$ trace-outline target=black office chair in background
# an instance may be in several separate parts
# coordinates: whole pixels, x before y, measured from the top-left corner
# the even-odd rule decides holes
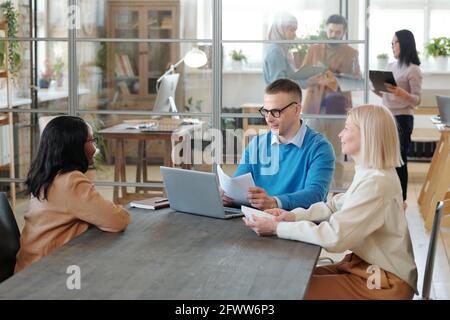
[[[0,283],[13,275],[16,261],[16,255],[20,247],[20,233],[13,213],[5,193],[0,193]]]
[[[425,269],[424,274],[422,291],[422,295],[421,299],[425,300],[429,300],[433,274],[435,255],[440,226],[441,217],[442,211],[443,206],[444,208],[444,201],[440,201],[437,205],[433,222],[430,238]]]

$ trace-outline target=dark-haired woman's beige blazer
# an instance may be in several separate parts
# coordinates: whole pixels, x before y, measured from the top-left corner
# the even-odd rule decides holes
[[[114,232],[119,232],[125,229],[130,221],[129,213],[120,206],[115,205],[101,196],[95,189],[91,181],[81,171],[74,171],[56,176],[48,192],[48,200],[39,201],[37,198],[31,197],[29,210],[25,216],[25,225],[21,237],[21,247],[17,255],[15,272],[19,271],[86,231],[93,224],[103,231]]]

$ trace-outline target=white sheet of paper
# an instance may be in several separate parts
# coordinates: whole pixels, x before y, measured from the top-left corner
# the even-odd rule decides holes
[[[252,217],[252,216],[256,216],[265,218],[274,219],[274,216],[263,211],[248,207],[242,205],[241,208],[241,210],[245,216],[248,220],[253,220]]]
[[[230,177],[224,172],[222,168],[218,164],[217,169],[219,181],[221,187],[224,191],[225,195],[233,199],[235,203],[240,204],[249,204],[247,197],[249,187],[254,187],[255,185],[254,181],[252,177],[251,172],[237,177]]]

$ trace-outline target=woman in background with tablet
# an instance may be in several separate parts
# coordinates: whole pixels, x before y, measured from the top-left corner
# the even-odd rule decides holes
[[[391,44],[394,57],[396,61],[389,64],[387,69],[393,73],[397,86],[386,84],[387,89],[390,93],[378,92],[374,92],[378,95],[383,98],[383,105],[389,108],[395,117],[398,128],[403,166],[396,168],[401,184],[405,210],[406,208],[408,178],[407,159],[408,150],[410,145],[414,122],[414,108],[420,104],[422,85],[422,74],[420,68],[420,61],[417,53],[415,39],[413,33],[408,30],[400,30],[395,33]]]

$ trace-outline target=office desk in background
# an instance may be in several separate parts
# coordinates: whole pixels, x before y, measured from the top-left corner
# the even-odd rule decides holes
[[[308,286],[309,281],[320,252],[320,247],[313,245],[270,237],[259,237],[239,219],[223,220],[175,212],[168,208],[156,211],[130,209],[132,221],[124,233],[109,233],[93,228],[29,267],[0,284],[0,299],[223,299],[302,299]],[[81,290],[68,290],[65,283],[70,275],[65,272],[70,265],[78,265],[81,271]]]
[[[126,182],[126,162],[124,144],[125,140],[138,140],[136,176],[136,182],[156,182],[147,180],[146,141],[158,140],[163,141],[165,150],[164,153],[164,166],[173,166],[172,157],[172,147],[174,143],[179,141],[187,136],[193,137],[195,130],[202,130],[203,123],[195,124],[180,125],[183,121],[178,119],[163,119],[159,120],[148,120],[151,121],[159,121],[159,126],[154,130],[145,132],[135,128],[130,128],[146,121],[145,120],[131,121],[100,130],[99,133],[104,139],[113,139],[116,143],[115,158],[114,181],[119,182]],[[124,204],[135,199],[137,193],[140,189],[136,187],[136,194],[128,193],[126,187],[119,187],[115,186],[113,193],[113,203]],[[136,198],[148,197],[144,195]],[[162,192],[162,188],[158,189]]]
[[[425,222],[425,227],[429,230],[431,230],[437,204],[440,201],[450,199],[450,127],[447,127],[440,123],[435,123],[436,128],[440,134],[440,138],[435,150],[433,156],[425,181],[421,189],[418,199],[418,203]],[[450,220],[445,218],[442,219],[441,226],[450,226]],[[450,209],[447,205],[443,210],[443,214],[444,216],[450,213]]]

